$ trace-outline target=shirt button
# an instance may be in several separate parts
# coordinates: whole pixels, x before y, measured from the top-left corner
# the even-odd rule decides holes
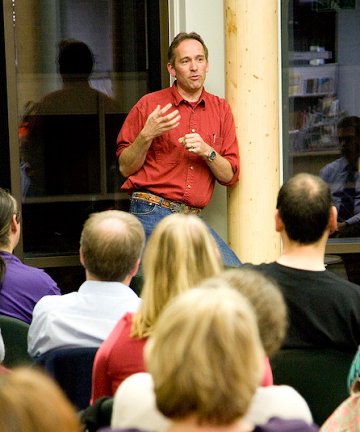
[[[194,133],[195,133],[195,129],[191,129],[191,132]]]
[[[191,189],[192,186],[191,185],[187,185],[187,188],[190,189]]]
[[[191,168],[189,169],[194,170],[194,167],[192,166],[189,167]]]

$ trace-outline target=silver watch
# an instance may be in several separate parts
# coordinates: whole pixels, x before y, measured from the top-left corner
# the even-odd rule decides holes
[[[207,159],[212,162],[216,157],[216,151],[212,149],[213,150],[210,150],[207,156]]]

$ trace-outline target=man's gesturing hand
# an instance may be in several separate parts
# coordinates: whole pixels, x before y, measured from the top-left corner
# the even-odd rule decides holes
[[[181,117],[178,110],[175,110],[166,115],[166,113],[172,106],[171,102],[166,105],[162,109],[159,104],[155,109],[149,116],[146,122],[142,131],[142,135],[146,138],[151,140],[161,135],[167,131],[175,128],[179,125]]]

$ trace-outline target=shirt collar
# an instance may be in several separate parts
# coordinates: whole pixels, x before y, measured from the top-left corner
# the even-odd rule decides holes
[[[178,106],[182,103],[186,103],[187,102],[181,95],[178,91],[177,88],[177,82],[175,81],[172,86],[171,88],[171,92],[174,99],[174,106]],[[204,105],[205,107],[207,96],[208,94],[204,88],[198,102],[197,106],[200,105]]]
[[[130,287],[120,282],[98,281],[91,280],[87,280],[83,282],[78,291],[84,294],[90,294],[113,295],[119,295],[127,291],[132,291]]]

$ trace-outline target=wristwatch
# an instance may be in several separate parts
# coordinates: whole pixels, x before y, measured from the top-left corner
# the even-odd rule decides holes
[[[212,149],[211,149],[208,154],[207,157],[208,160],[212,162],[216,157],[216,151]]]

